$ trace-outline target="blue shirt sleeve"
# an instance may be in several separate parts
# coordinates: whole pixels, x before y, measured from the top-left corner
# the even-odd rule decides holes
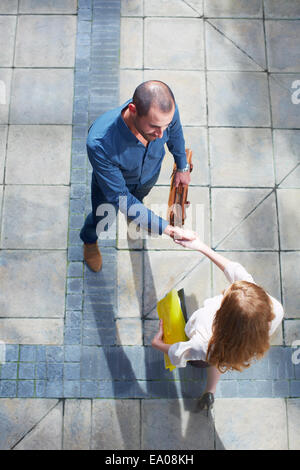
[[[185,143],[179,112],[177,105],[176,105],[173,119],[169,127],[169,138],[167,144],[169,150],[173,156],[178,169],[184,168],[187,164],[186,154],[185,149]]]
[[[87,151],[90,162],[92,166],[98,183],[102,191],[105,195],[108,203],[112,204],[128,217],[133,220],[138,217],[137,223],[143,228],[153,233],[162,234],[167,226],[168,222],[155,214],[144,206],[140,201],[129,192],[125,181],[121,171],[117,165],[113,164],[107,156],[105,151],[99,142],[91,141],[87,141]]]

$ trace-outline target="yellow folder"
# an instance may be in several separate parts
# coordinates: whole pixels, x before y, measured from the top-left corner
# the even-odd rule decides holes
[[[163,339],[165,343],[170,344],[188,340],[184,330],[186,322],[184,317],[179,295],[175,289],[172,289],[164,298],[157,303],[157,309],[159,318],[163,320],[163,328],[164,334]],[[164,356],[165,364],[165,368],[171,371],[176,368],[171,362],[168,355],[166,353]]]

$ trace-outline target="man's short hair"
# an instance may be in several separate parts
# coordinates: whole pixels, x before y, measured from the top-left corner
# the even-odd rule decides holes
[[[155,80],[152,80],[141,83],[136,89],[133,96],[132,102],[135,104],[137,112],[139,116],[143,116],[147,115],[149,111],[151,106],[157,106],[163,113],[167,113],[171,111],[175,104],[175,99],[173,94],[171,90],[168,85],[163,82]]]

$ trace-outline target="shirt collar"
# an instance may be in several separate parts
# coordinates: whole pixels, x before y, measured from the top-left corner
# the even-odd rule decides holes
[[[117,125],[120,132],[127,141],[138,143],[139,141],[136,137],[131,131],[128,127],[124,120],[122,116],[122,111],[127,107],[130,102],[132,102],[132,98],[131,100],[126,101],[121,107],[120,113],[117,119]]]

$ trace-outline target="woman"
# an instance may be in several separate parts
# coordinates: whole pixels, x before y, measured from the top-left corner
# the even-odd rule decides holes
[[[185,231],[185,239],[174,241],[183,246],[201,252],[217,265],[224,273],[231,285],[220,295],[206,300],[203,307],[193,313],[186,325],[185,331],[190,341],[176,343],[171,345],[163,342],[163,325],[161,320],[159,330],[151,342],[153,347],[169,355],[172,364],[178,367],[185,367],[188,361],[201,361],[204,366],[208,367],[206,388],[198,404],[199,409],[210,408],[214,402],[214,395],[220,375],[228,370],[234,370],[241,371],[245,368],[249,367],[252,360],[261,358],[270,347],[269,339],[281,322],[284,314],[282,306],[277,300],[267,294],[263,288],[255,284],[254,280],[241,264],[230,261],[204,244],[193,232]]]

